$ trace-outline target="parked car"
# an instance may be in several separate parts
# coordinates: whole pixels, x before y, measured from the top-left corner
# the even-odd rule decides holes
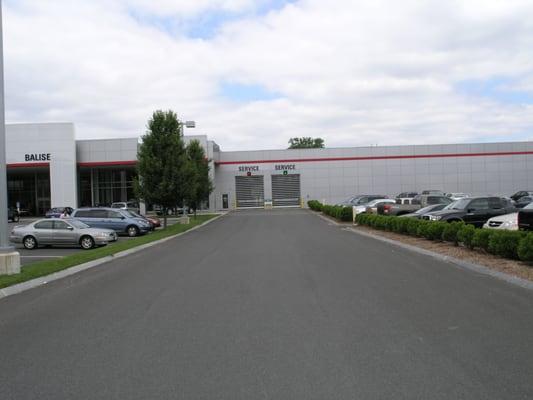
[[[378,199],[372,201],[366,205],[366,209],[365,212],[371,214],[377,214],[378,212],[378,208],[387,204],[395,204],[395,200],[391,199]]]
[[[533,202],[533,197],[531,196],[524,196],[515,201],[515,207],[518,208],[523,208]]]
[[[454,201],[449,198],[442,195],[417,195],[411,202],[411,204],[400,204],[397,199],[396,204],[390,205],[384,205],[382,211],[380,208],[378,211],[379,214],[388,215],[401,216],[401,215],[413,213],[420,209],[424,208],[431,205],[441,204],[448,205]]]
[[[96,228],[92,228],[80,221],[73,219],[42,219],[24,226],[18,226],[13,229],[10,236],[10,240],[14,243],[22,243],[25,248],[30,250],[36,248],[40,245],[78,245],[85,249],[91,249],[97,246],[102,246],[117,240],[117,235],[113,230]]]
[[[54,207],[49,210],[45,213],[45,217],[48,218],[60,218],[62,214],[66,211],[68,215],[71,215],[74,210],[73,208],[69,207]]]
[[[17,222],[21,219],[17,210],[12,208],[8,208],[8,221]]]
[[[118,234],[126,234],[131,237],[146,233],[150,230],[150,226],[149,222],[142,218],[138,218],[127,210],[122,209],[104,208],[81,208],[74,210],[72,217],[83,222],[91,227],[114,230]]]
[[[533,203],[530,203],[530,204],[519,210],[517,214],[517,221],[518,229],[522,230],[533,231]]]
[[[139,218],[142,218],[149,222],[150,226],[150,230],[156,230],[154,229],[161,226],[161,222],[159,219],[159,218],[148,216],[144,216],[140,214],[133,212],[130,211],[133,215]]]
[[[128,210],[134,212],[138,214],[140,213],[140,209],[138,203],[129,201],[130,202],[115,202],[111,204],[111,208]]]
[[[448,206],[447,204],[441,204],[436,204],[425,207],[422,208],[412,213],[411,213],[400,215],[400,217],[413,218],[420,219],[424,218],[424,216],[430,213],[435,211],[439,211]]]
[[[445,195],[455,201],[456,200],[463,199],[461,198],[466,198],[471,197],[467,194],[463,193],[448,193]]]
[[[508,200],[498,197],[476,197],[472,198],[466,198],[456,201],[448,207],[442,210],[428,214],[428,219],[434,221],[445,221],[449,222],[458,221],[462,221],[468,224],[471,224],[477,227],[481,227],[486,223],[488,219],[497,216],[507,214],[516,210],[512,204]]]
[[[350,198],[336,205],[345,206],[356,206],[365,205],[369,203],[370,201],[378,199],[386,199],[389,197],[385,195],[358,195]]]
[[[511,199],[516,202],[522,197],[527,196],[533,197],[533,191],[519,191],[510,196]]]
[[[391,204],[395,202],[395,200],[384,198],[378,198],[380,199],[375,199],[363,204],[354,205],[353,208],[353,215],[361,214],[362,213],[366,213],[366,212],[374,207],[376,207],[376,214],[377,212],[377,205],[383,202],[387,202],[391,203]]]
[[[421,195],[430,195],[445,196],[445,192],[444,192],[440,190],[423,190],[421,193]]]
[[[519,212],[514,212],[512,213],[506,214],[499,216],[491,218],[485,223],[483,227],[492,229],[513,230],[519,230],[518,216]],[[533,203],[531,203],[522,209],[524,210],[533,210]]]
[[[398,198],[413,198],[417,196],[419,194],[416,192],[402,192],[395,197]]]

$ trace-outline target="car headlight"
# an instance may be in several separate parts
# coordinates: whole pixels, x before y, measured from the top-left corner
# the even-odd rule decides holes
[[[513,228],[518,226],[517,220],[512,220],[514,221],[506,221],[501,224],[501,227],[508,228]]]
[[[429,216],[429,220],[433,221],[437,221],[443,218],[441,217],[443,216],[431,215]]]

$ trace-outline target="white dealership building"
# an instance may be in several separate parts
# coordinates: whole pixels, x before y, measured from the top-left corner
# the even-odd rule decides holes
[[[533,142],[522,142],[364,147],[286,150],[224,151],[205,135],[185,136],[185,141],[198,140],[205,149],[211,164],[210,172],[215,188],[209,200],[211,210],[254,207],[263,207],[265,202],[272,202],[274,207],[300,206],[310,199],[315,199],[335,204],[355,194],[380,194],[392,196],[404,191],[417,191],[437,189],[449,192],[462,192],[474,195],[510,195],[519,190],[533,190]],[[107,205],[113,202],[134,199],[133,184],[139,139],[135,137],[123,139],[76,140],[74,123],[46,123],[42,124],[8,124],[6,130],[8,197],[9,206],[18,208],[34,215],[43,214],[49,207]]]

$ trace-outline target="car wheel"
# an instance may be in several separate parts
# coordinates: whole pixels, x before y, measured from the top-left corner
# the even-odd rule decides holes
[[[26,249],[31,250],[37,248],[37,240],[32,236],[26,236],[23,240],[23,244]]]
[[[139,233],[139,229],[135,226],[129,226],[126,231],[129,237],[134,237],[138,235]]]
[[[89,236],[85,236],[80,239],[80,244],[83,249],[88,250],[89,250],[95,247],[95,243],[93,238]]]

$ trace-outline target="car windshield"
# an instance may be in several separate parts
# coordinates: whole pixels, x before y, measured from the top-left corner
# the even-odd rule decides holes
[[[470,199],[462,199],[451,203],[446,207],[444,208],[447,210],[463,210],[467,207],[470,202]]]
[[[111,208],[122,208],[123,206],[123,204],[121,203],[113,203],[111,206]]]
[[[124,215],[128,217],[138,217],[135,215],[131,212],[127,210],[123,210],[122,213]]]
[[[435,205],[431,205],[420,209],[416,211],[415,210],[415,214],[422,215],[428,213],[428,212],[437,210],[439,209],[438,205],[437,208]]]
[[[78,220],[72,219],[73,220],[68,220],[68,223],[74,227],[78,229],[84,229],[89,228],[89,226],[82,222]]]

